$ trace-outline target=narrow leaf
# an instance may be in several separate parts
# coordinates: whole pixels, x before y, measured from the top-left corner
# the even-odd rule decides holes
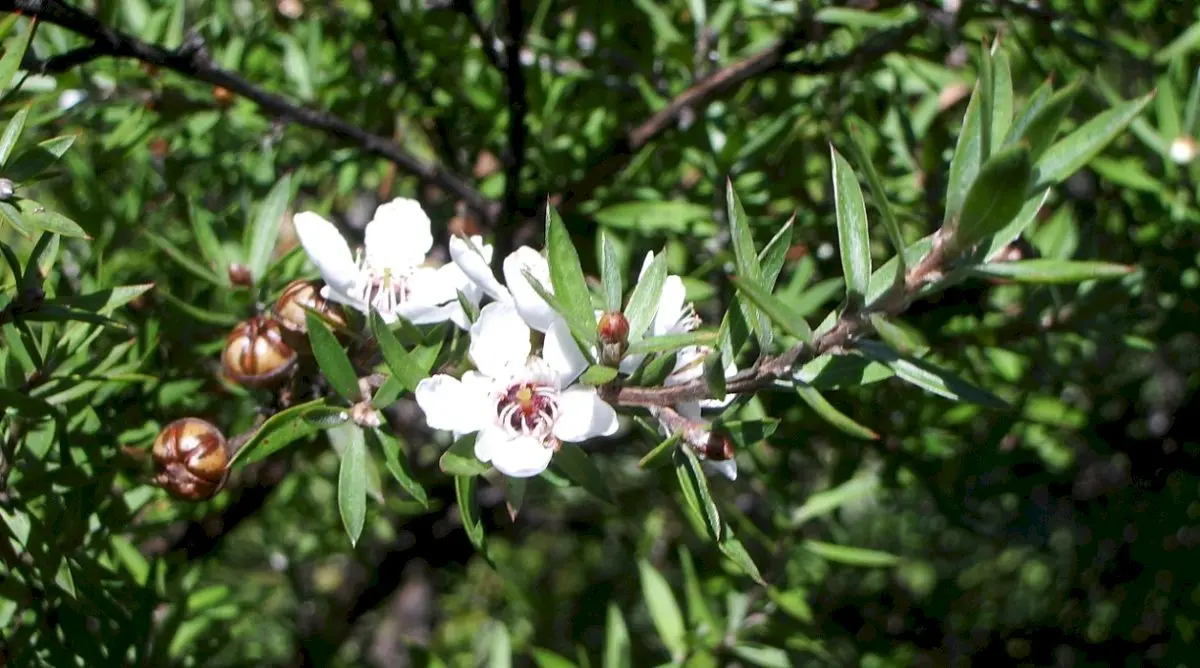
[[[792,243],[795,215],[792,216],[767,244],[759,255],[759,260],[762,270],[762,286],[767,291],[772,291],[782,270],[787,254],[791,247]]]
[[[353,546],[357,544],[365,523],[367,488],[367,466],[365,445],[361,429],[356,426],[353,431],[355,435],[350,439],[342,453],[338,482],[338,505],[343,524]]]
[[[951,162],[948,178],[946,194],[946,206],[943,219],[944,223],[955,218],[961,210],[969,189],[975,181],[980,167],[981,143],[981,84],[977,82],[967,107]]]
[[[734,534],[727,524],[724,528],[724,536],[718,546],[722,553],[734,563],[744,573],[760,585],[766,585],[766,581],[744,545]]]
[[[811,342],[812,331],[805,319],[783,302],[757,285],[738,277],[731,277],[730,280],[740,292],[788,334],[807,343]]]
[[[1012,262],[997,262],[971,268],[971,273],[984,277],[1005,279],[1023,283],[1074,283],[1096,279],[1110,279],[1123,277],[1136,270],[1133,266],[1097,261],[1074,261],[1043,258]]]
[[[407,458],[398,439],[380,429],[373,429],[366,433],[378,446],[384,453],[386,467],[404,491],[423,506],[428,507],[429,503],[428,496],[423,487],[415,480],[408,464]]]
[[[0,92],[7,91],[15,74],[19,68],[32,39],[37,27],[38,20],[35,16],[26,21],[24,30],[13,40],[8,43],[5,49],[3,57],[0,57]]]
[[[624,312],[629,324],[629,338],[632,344],[642,340],[655,317],[667,275],[666,257],[664,253],[657,253],[644,273],[635,284]]]
[[[826,515],[846,504],[870,495],[878,487],[879,481],[876,476],[859,476],[846,481],[836,487],[819,492],[809,497],[802,506],[794,511],[791,518],[793,527],[798,527],[812,519]]]
[[[611,602],[608,607],[607,614],[605,644],[603,659],[603,668],[631,668],[632,664],[630,652],[630,639],[626,623],[619,609]]]
[[[278,236],[283,215],[292,196],[291,175],[287,174],[278,180],[259,207],[251,225],[247,255],[247,264],[255,283],[262,283]]]
[[[998,232],[1014,219],[1024,206],[1032,177],[1030,157],[1027,148],[1022,145],[1008,147],[994,155],[980,171],[965,200],[960,217],[954,224],[951,244],[954,251],[963,251]]]
[[[864,201],[858,179],[847,161],[831,146],[833,186],[841,260],[847,288],[847,299],[852,307],[863,307],[872,269],[871,264],[869,230]]]
[[[456,476],[470,476],[479,475],[485,472],[490,468],[489,464],[480,461],[474,454],[474,447],[476,438],[475,434],[468,434],[454,442],[439,459],[439,467],[445,473]]]
[[[643,596],[659,638],[674,657],[680,658],[686,654],[686,629],[682,613],[667,581],[650,563],[644,560],[639,560],[638,564]]]
[[[39,203],[25,199],[19,199],[16,204],[22,215],[22,221],[32,227],[71,238],[92,239],[80,225],[61,214],[48,209]]]
[[[561,314],[570,324],[573,332],[587,333],[584,343],[595,345],[596,341],[596,320],[585,278],[576,249],[563,222],[554,208],[546,204],[546,241],[550,278]]]
[[[378,344],[380,350],[393,376],[399,380],[406,390],[413,392],[417,386],[426,376],[422,369],[404,348],[395,335],[384,322],[378,312],[372,309],[369,318],[369,327]]]
[[[455,486],[457,503],[464,530],[472,544],[481,552],[486,552],[486,537],[475,498],[476,476],[455,476]]]
[[[601,282],[604,288],[605,302],[605,311],[610,312],[617,312],[621,310],[623,297],[623,278],[619,259],[609,231],[601,229],[600,233],[601,273]]]
[[[1051,145],[1071,108],[1077,95],[1082,88],[1084,79],[1080,78],[1048,98],[1038,111],[1030,116],[1023,125],[1013,127],[1014,134],[1010,140],[1014,144],[1023,140],[1029,145],[1031,160],[1036,162]]]
[[[991,408],[1004,409],[1008,408],[1008,404],[993,394],[970,383],[949,372],[933,366],[921,360],[901,355],[880,343],[872,341],[861,341],[856,344],[859,350],[866,356],[882,363],[888,367],[900,378],[912,384],[938,395],[957,401],[965,401]]]
[[[577,382],[589,386],[600,386],[611,382],[618,376],[618,370],[614,368],[600,365],[591,365],[581,374]]]
[[[1074,173],[1125,131],[1131,122],[1138,117],[1154,96],[1154,92],[1120,104],[1097,116],[1047,149],[1036,164],[1038,185],[1046,186],[1058,183]]]
[[[308,336],[314,356],[322,372],[334,390],[348,402],[355,403],[361,400],[358,377],[348,356],[340,343],[323,319],[316,312],[308,311],[306,315]]]
[[[887,567],[899,564],[902,560],[897,556],[886,552],[862,548],[834,544],[811,540],[807,540],[802,544],[805,549],[829,561],[855,566],[870,567]]]
[[[875,440],[879,438],[878,434],[866,427],[859,424],[847,416],[827,401],[816,388],[805,385],[797,385],[796,390],[803,401],[818,415],[833,426],[847,434],[857,438],[868,440]]]
[[[851,138],[856,163],[864,172],[870,192],[883,221],[885,230],[894,249],[899,263],[898,276],[903,276],[908,267],[904,257],[905,245],[898,221],[889,202],[886,191],[871,158],[870,153],[862,137],[857,123],[851,122],[849,134]]]
[[[0,168],[4,167],[8,160],[24,129],[26,119],[30,110],[30,106],[26,105],[17,111],[7,124],[3,133],[0,137]]]
[[[554,457],[552,463],[568,480],[582,488],[598,499],[610,505],[615,505],[615,500],[602,473],[596,468],[595,464],[583,449],[578,446],[570,444],[564,444]]]
[[[631,344],[627,350],[628,355],[657,353],[674,351],[689,346],[699,346],[712,345],[717,338],[717,333],[710,330],[699,330],[691,332],[676,334],[669,334],[644,338]]]
[[[675,450],[675,469],[685,501],[691,511],[701,520],[701,524],[707,529],[709,539],[719,541],[721,537],[722,524],[719,512],[708,487],[706,477],[700,465],[699,459],[690,447],[682,447]]]
[[[255,431],[253,435],[233,456],[230,466],[246,464],[261,460],[300,439],[313,434],[327,426],[332,426],[349,419],[349,413],[344,409],[325,406],[324,399],[320,399],[291,407],[270,417]]]
[[[737,274],[746,280],[757,285],[762,285],[764,280],[748,219],[742,204],[733,188],[732,181],[728,180],[726,187],[727,212],[731,233],[731,241],[735,256]],[[751,330],[757,337],[761,348],[766,349],[772,341],[772,332],[767,318],[752,303],[741,301],[742,311]]]

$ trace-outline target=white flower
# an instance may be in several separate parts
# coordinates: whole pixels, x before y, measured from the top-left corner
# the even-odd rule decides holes
[[[366,313],[372,308],[378,311],[385,322],[391,323],[401,316],[415,324],[428,324],[451,320],[464,329],[468,326],[466,316],[457,300],[457,292],[461,290],[471,303],[478,304],[483,291],[468,278],[454,262],[438,267],[425,266],[426,257],[433,244],[429,219],[417,201],[399,197],[379,206],[365,230],[364,250],[352,256],[349,246],[333,224],[313,212],[303,212],[296,215],[293,222],[298,236],[310,259],[320,272],[326,285],[322,290],[323,296]],[[481,244],[481,237],[473,237],[484,257],[490,257],[492,247]]]
[[[524,275],[523,270],[529,272],[549,293],[554,294],[550,280],[548,262],[539,252],[525,245],[510,253],[503,262],[503,271],[507,288],[499,282],[490,268],[490,253],[479,251],[477,241],[470,244],[460,238],[452,237],[449,246],[451,257],[469,279],[480,289],[498,302],[512,304],[531,328],[545,333],[560,317],[538,293]]]
[[[58,108],[63,111],[67,110],[75,106],[84,101],[87,97],[86,91],[79,89],[67,89],[61,92],[57,101]]]
[[[414,393],[430,427],[454,432],[455,437],[476,432],[475,455],[481,462],[489,462],[503,474],[514,477],[531,477],[542,473],[563,442],[578,442],[615,433],[619,425],[615,411],[597,395],[595,389],[572,383],[587,365],[561,319],[548,325],[541,356],[531,356],[530,329],[512,301],[500,301],[486,305],[470,329],[469,356],[478,371],[467,371],[460,380],[441,373],[421,381]]]

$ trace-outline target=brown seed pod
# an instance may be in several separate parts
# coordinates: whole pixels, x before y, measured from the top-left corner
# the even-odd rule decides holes
[[[314,310],[336,326],[346,327],[346,319],[340,307],[320,295],[322,283],[318,281],[295,280],[286,286],[274,306],[274,313],[283,331],[284,339],[294,350],[308,351],[306,310]]]
[[[153,445],[152,456],[155,469],[155,482],[175,498],[190,501],[202,501],[213,497],[224,485],[228,477],[232,454],[224,436],[218,428],[206,421],[198,418],[189,417],[174,421],[161,430]]]
[[[297,358],[296,351],[283,339],[283,330],[275,319],[262,316],[256,316],[241,323],[229,334],[222,356],[223,371],[232,380],[247,387],[264,388],[272,387],[283,381],[294,366]]]

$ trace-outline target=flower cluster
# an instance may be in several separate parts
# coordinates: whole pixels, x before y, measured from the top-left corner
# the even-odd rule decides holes
[[[469,358],[474,367],[460,378],[438,373],[420,382],[414,394],[430,428],[451,431],[456,438],[475,434],[475,457],[511,477],[533,477],[543,472],[562,445],[615,434],[619,427],[617,412],[593,388],[577,382],[588,363],[563,320],[526,277],[530,276],[553,294],[548,260],[536,250],[523,245],[503,259],[503,282],[491,271],[492,248],[479,237],[450,237],[448,245],[451,261],[439,267],[428,266],[427,256],[433,244],[429,218],[415,200],[399,198],[380,206],[365,230],[364,249],[355,255],[332,223],[309,211],[296,215],[294,223],[300,241],[325,281],[321,296],[364,312],[376,310],[387,323],[403,318],[417,325],[449,321],[470,332]],[[701,324],[679,276],[667,276],[655,312],[643,332],[621,332],[621,336],[658,336],[692,332]],[[688,383],[703,375],[703,361],[713,351],[705,346],[688,346],[677,352],[675,367],[664,382],[668,385]],[[679,415],[699,421],[702,408],[725,406],[728,401],[691,401],[671,408]],[[643,363],[644,355],[626,354],[620,347],[619,373],[631,376]],[[732,480],[736,475],[736,464],[730,458],[710,463]],[[489,300],[472,324],[462,302],[477,308],[486,296]],[[650,268],[654,255],[648,253],[638,279]],[[665,432],[672,427],[660,419]]]

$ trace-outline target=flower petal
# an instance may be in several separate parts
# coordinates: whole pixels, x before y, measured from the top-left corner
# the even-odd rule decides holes
[[[471,326],[469,356],[481,373],[489,377],[504,379],[513,373],[514,369],[524,367],[531,353],[530,330],[513,305],[500,302],[493,302],[482,309],[478,320]]]
[[[464,382],[444,374],[436,374],[419,382],[414,394],[418,404],[424,413],[427,424],[430,428],[452,431],[458,434],[469,433],[479,430],[490,422],[490,410],[487,393],[484,386],[477,382]]]
[[[542,255],[530,247],[522,246],[505,258],[503,268],[506,283],[518,310],[530,327],[542,332],[546,332],[554,320],[559,316],[537,292],[525,277],[522,270],[528,270],[541,284],[544,288],[552,293],[553,289],[550,280],[548,263]]]
[[[717,461],[703,460],[703,466],[707,472],[715,472],[720,474],[732,481],[737,479],[737,469],[736,460],[732,459],[722,461]]]
[[[651,331],[653,335],[658,336],[676,332],[681,322],[684,311],[684,302],[686,294],[682,279],[676,275],[668,275],[664,281]]]
[[[496,278],[490,267],[490,263],[493,249],[491,245],[482,244],[482,237],[474,236],[467,240],[452,235],[449,241],[449,252],[454,263],[466,276],[471,282],[496,301],[507,302],[513,300],[508,290]]]
[[[541,356],[546,362],[554,374],[559,388],[565,388],[581,374],[588,366],[587,360],[572,337],[564,320],[560,316],[553,321],[546,332]]]
[[[296,214],[293,218],[293,226],[299,239],[309,258],[321,274],[331,293],[345,295],[352,294],[360,273],[349,248],[345,240],[334,225],[315,213],[307,211]]]
[[[543,472],[549,464],[553,455],[553,450],[533,436],[514,436],[502,429],[497,427],[482,430],[476,440],[475,447],[475,455],[480,461],[489,462],[500,472],[511,477],[524,478],[536,476]]]
[[[620,426],[615,410],[600,398],[594,388],[576,387],[569,388],[560,394],[558,404],[559,412],[554,427],[554,435],[562,441],[579,442],[599,436],[608,436],[614,434]]]
[[[433,243],[430,220],[417,200],[405,198],[397,198],[378,207],[373,218],[366,226],[364,240],[367,262],[377,270],[387,269],[401,274],[423,263]]]

